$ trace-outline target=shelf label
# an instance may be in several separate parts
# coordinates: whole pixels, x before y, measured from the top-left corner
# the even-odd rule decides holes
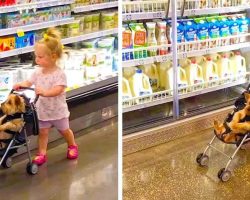
[[[161,12],[157,12],[159,13],[153,13],[153,18],[163,18],[163,14],[162,16],[163,13]]]
[[[17,29],[17,33],[18,37],[23,37],[25,34],[23,30],[21,29]]]
[[[125,20],[128,21],[132,20],[132,15],[130,14],[126,14],[125,16]]]

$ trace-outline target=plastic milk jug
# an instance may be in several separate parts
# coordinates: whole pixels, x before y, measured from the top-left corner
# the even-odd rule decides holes
[[[169,61],[158,63],[157,64],[157,68],[159,73],[160,83],[160,88],[165,89],[166,82],[167,76],[166,78],[166,73],[169,68],[172,67],[172,61],[168,60]]]
[[[192,63],[184,68],[186,72],[188,83],[190,85],[199,84],[197,83],[202,83],[204,82],[202,70],[202,67],[196,63],[195,59],[192,59],[191,62]]]
[[[157,91],[160,86],[160,80],[157,68],[158,67],[154,64],[150,64],[146,65],[140,66],[139,67],[143,72],[143,73],[149,77],[150,84],[153,91]]]
[[[178,66],[178,73],[177,71],[178,75],[177,76],[178,88],[183,87],[187,87],[188,85],[186,73],[184,69],[182,67]],[[173,90],[173,67],[172,67],[168,69],[166,73],[166,82],[165,89],[168,90]]]
[[[226,54],[222,54],[224,55],[221,55],[219,60],[216,63],[218,67],[218,73],[219,77],[223,79],[227,78],[231,78],[232,76],[232,65]]]
[[[233,56],[230,57],[231,65],[232,65],[233,75],[236,76],[245,75],[246,73],[246,61],[244,57],[242,56],[241,55],[239,51],[236,51]]]
[[[134,75],[129,79],[129,82],[131,90],[133,97],[137,97],[147,95],[149,95],[153,93],[151,88],[149,79],[146,75],[142,73],[142,70],[138,69]]]
[[[129,81],[123,77],[122,82],[122,89],[123,87],[122,93],[123,91],[122,96],[123,100],[126,99],[132,98],[132,95],[131,90],[129,85]]]
[[[211,57],[207,57],[206,61],[201,65],[202,67],[204,81],[207,82],[211,81],[218,80],[219,76],[218,75],[218,67],[216,63],[212,61]]]

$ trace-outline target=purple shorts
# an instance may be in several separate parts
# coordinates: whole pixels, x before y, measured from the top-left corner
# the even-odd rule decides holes
[[[69,118],[64,118],[57,120],[53,120],[45,121],[39,120],[39,128],[49,128],[54,127],[59,131],[64,131],[68,129],[69,129]]]

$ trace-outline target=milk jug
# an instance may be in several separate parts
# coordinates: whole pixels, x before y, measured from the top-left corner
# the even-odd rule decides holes
[[[191,86],[195,84],[203,83],[204,82],[202,70],[201,66],[196,63],[195,59],[193,59],[192,61],[191,59],[191,64],[187,66],[184,68],[186,72],[188,83]]]
[[[178,88],[180,88],[187,87],[188,85],[186,73],[184,69],[182,67],[178,66],[177,69],[178,72],[177,77]],[[173,67],[172,67],[168,69],[166,73],[166,82],[165,89],[168,90],[173,90]]]
[[[149,77],[150,84],[152,89],[154,92],[158,90],[160,86],[160,80],[157,68],[158,67],[154,64],[149,64],[147,65],[139,66],[139,67],[143,72],[143,73]]]
[[[207,57],[206,61],[201,65],[202,67],[204,81],[207,82],[218,80],[219,76],[218,75],[218,67],[216,63],[212,61],[211,57]]]
[[[131,90],[133,97],[137,97],[141,96],[148,95],[152,94],[152,89],[150,85],[149,78],[144,74],[143,74],[141,69],[138,69],[134,75],[129,79],[129,82]]]
[[[122,94],[122,98],[123,100],[132,98],[132,95],[131,90],[129,85],[129,81],[123,77],[122,82],[122,89],[123,87]]]
[[[224,54],[220,56],[220,60],[219,58],[216,63],[218,67],[218,72],[219,78],[224,79],[231,79],[232,77],[232,65],[226,54]]]
[[[159,74],[160,82],[160,87],[161,89],[165,89],[166,82],[167,76],[166,78],[166,73],[169,68],[172,67],[172,61],[168,60],[165,62],[157,63],[156,66],[157,64],[157,69]]]
[[[232,65],[233,75],[235,77],[244,76],[246,73],[246,61],[244,57],[242,56],[241,55],[239,51],[236,51],[233,56],[230,57],[231,65]]]

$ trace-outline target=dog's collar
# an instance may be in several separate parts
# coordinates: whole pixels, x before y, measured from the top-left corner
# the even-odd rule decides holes
[[[4,119],[2,123],[6,123],[7,122],[15,119],[22,118],[23,117],[23,113],[16,113],[13,115],[7,115],[5,119]]]

